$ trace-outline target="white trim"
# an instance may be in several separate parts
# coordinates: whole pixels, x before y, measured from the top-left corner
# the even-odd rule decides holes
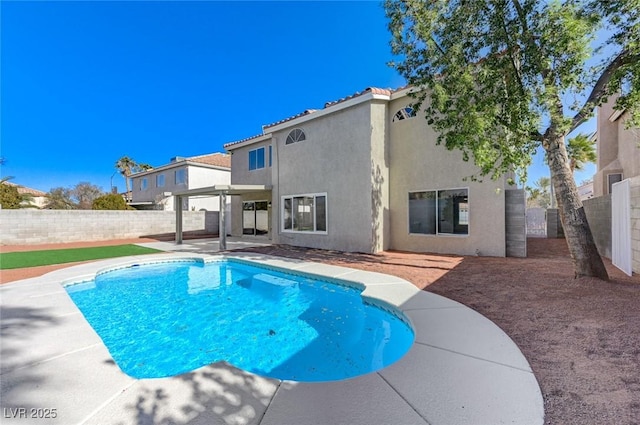
[[[280,215],[279,219],[280,225],[280,232],[283,233],[304,234],[319,235],[327,235],[328,233],[328,199],[327,192],[320,192],[316,193],[293,194],[287,195],[281,195],[280,204]],[[292,199],[292,208],[293,206],[293,198],[300,197],[314,197],[314,229],[317,227],[315,211],[315,202],[316,197],[323,197],[325,198],[325,226],[327,230],[323,231],[314,230],[312,231],[304,231],[289,229],[285,229],[284,224],[284,214],[285,210],[284,205],[285,198]],[[293,226],[293,216],[292,218],[292,228]]]

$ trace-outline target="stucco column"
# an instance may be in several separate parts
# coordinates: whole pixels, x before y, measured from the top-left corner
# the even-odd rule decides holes
[[[182,234],[183,230],[182,215],[182,196],[174,196],[174,206],[176,214],[176,229],[175,240],[176,244],[182,244],[183,240]]]
[[[219,197],[219,203],[220,201],[219,209],[219,250],[222,251],[226,250],[226,197],[227,193],[225,191],[221,191]]]

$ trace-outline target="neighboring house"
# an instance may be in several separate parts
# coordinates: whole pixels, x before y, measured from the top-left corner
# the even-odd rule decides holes
[[[147,209],[175,211],[174,197],[170,195],[172,192],[230,183],[231,165],[231,156],[222,152],[210,154],[190,157],[178,157],[172,158],[170,163],[147,171],[136,173],[131,176],[132,184],[129,204],[137,209]],[[199,197],[183,198],[182,203],[182,210],[207,211],[219,211],[219,200],[217,196],[205,196]]]
[[[593,198],[593,181],[591,181],[578,186],[578,191],[580,198],[581,202],[587,199]]]
[[[21,203],[26,207],[31,207],[41,209],[46,205],[47,199],[46,193],[39,190],[30,188],[7,181],[2,182],[8,185],[17,187],[18,193],[21,195],[30,195],[31,198],[30,201]]]
[[[607,102],[598,108],[597,117],[597,171],[593,179],[594,185],[593,191],[595,197],[610,194],[612,185],[617,182],[640,175],[640,128],[626,128],[625,124],[629,112],[613,110],[616,98],[612,98]]]
[[[232,197],[232,236],[265,234],[272,242],[313,248],[372,253],[388,250],[498,256],[506,256],[506,191],[515,187],[508,185],[506,176],[496,181],[487,178],[482,182],[465,179],[480,171],[472,162],[464,162],[460,151],[450,151],[436,144],[437,133],[411,107],[410,87],[394,90],[370,88],[326,105],[322,110],[311,110],[263,127],[263,134],[224,145],[232,155],[231,185],[264,185],[272,189]],[[524,200],[521,213],[524,218]]]

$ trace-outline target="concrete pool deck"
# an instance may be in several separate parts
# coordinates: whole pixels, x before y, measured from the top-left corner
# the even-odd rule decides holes
[[[357,282],[365,286],[364,296],[398,308],[412,323],[416,336],[413,346],[401,360],[380,371],[342,381],[319,383],[303,383],[265,378],[243,371],[223,362],[208,365],[189,373],[169,378],[151,379],[134,379],[121,372],[100,339],[68,296],[62,284],[92,277],[97,271],[139,263],[156,262],[176,258],[212,258],[216,256],[190,252],[118,258],[65,268],[39,277],[0,286],[1,319],[0,398],[2,423],[31,424],[297,424],[400,424],[457,424],[542,424],[544,420],[543,400],[537,381],[527,361],[513,341],[496,325],[472,309],[446,298],[420,290],[399,277],[335,266],[256,254],[230,252],[222,255],[242,258],[274,267]],[[56,418],[43,419],[37,416],[52,415],[54,408]],[[176,246],[180,250],[197,251],[184,246]]]

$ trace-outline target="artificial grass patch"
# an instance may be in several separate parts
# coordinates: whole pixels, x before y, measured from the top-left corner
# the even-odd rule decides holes
[[[0,253],[0,269],[10,269],[32,267],[83,261],[110,258],[125,256],[158,253],[163,251],[131,244],[123,245],[65,249],[29,251],[22,252]]]

